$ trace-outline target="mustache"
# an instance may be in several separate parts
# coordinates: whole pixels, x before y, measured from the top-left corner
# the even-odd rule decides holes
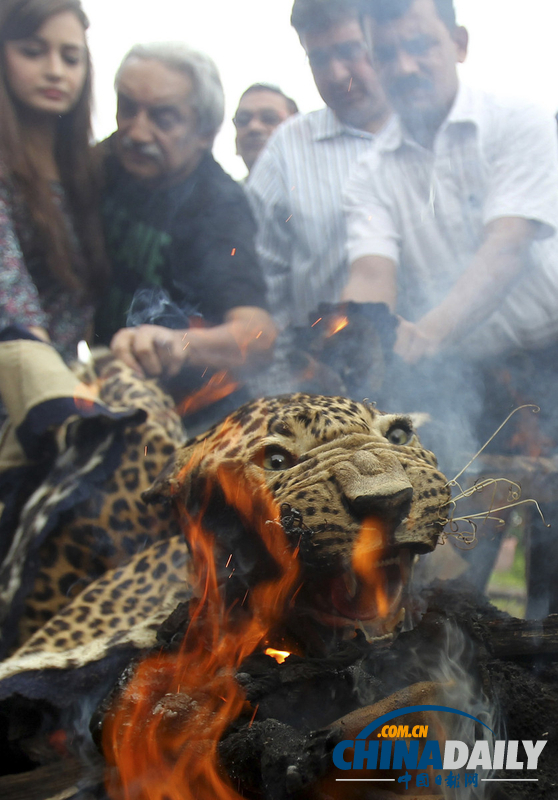
[[[164,155],[159,146],[155,143],[140,143],[136,142],[128,136],[125,135],[120,138],[120,144],[123,150],[128,151],[132,151],[140,155],[151,158],[162,164],[164,160]]]
[[[391,93],[394,95],[406,95],[411,93],[416,90],[430,90],[433,88],[430,80],[416,75],[412,75],[407,77],[399,78],[393,82],[391,88]]]
[[[253,143],[258,143],[260,142],[265,143],[269,137],[261,134],[262,133],[249,133],[244,135],[243,141]]]

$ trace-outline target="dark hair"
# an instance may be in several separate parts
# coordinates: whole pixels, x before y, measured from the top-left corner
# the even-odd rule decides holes
[[[74,248],[62,212],[55,202],[49,182],[39,174],[29,154],[18,107],[12,96],[7,82],[3,50],[6,42],[30,37],[52,16],[66,12],[73,12],[85,30],[89,23],[79,0],[2,0],[0,17],[0,163],[9,180],[27,208],[39,243],[44,250],[50,274],[67,287],[98,294],[109,274],[102,244],[102,231],[98,210],[99,188],[99,171],[96,157],[90,145],[91,133],[92,75],[89,50],[86,54],[87,62],[86,79],[80,96],[75,106],[58,120],[55,144],[55,157],[84,259],[73,258]]]
[[[368,15],[378,22],[382,23],[397,19],[406,14],[415,0],[361,0],[362,11],[364,15]],[[456,26],[456,14],[453,0],[433,0],[439,17],[450,31],[453,32]]]
[[[308,33],[320,33],[341,22],[351,19],[359,19],[361,11],[361,0],[295,0],[292,10],[291,23],[300,37]]]
[[[274,93],[283,97],[286,103],[290,115],[298,113],[299,109],[295,101],[289,97],[276,85],[260,82],[262,83],[255,83],[248,87],[242,94],[239,100],[239,103],[247,94],[258,91],[266,91]]]

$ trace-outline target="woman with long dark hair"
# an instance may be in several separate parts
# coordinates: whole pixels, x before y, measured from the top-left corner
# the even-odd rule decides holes
[[[52,343],[67,361],[75,357],[77,341],[90,334],[95,301],[107,278],[100,224],[97,214],[98,183],[93,151],[90,146],[91,66],[85,35],[88,21],[78,0],[3,0],[0,9],[0,328],[17,323]]]

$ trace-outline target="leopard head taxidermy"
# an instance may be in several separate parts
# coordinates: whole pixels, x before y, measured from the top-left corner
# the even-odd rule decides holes
[[[239,600],[257,583],[274,577],[274,560],[261,534],[264,529],[286,537],[290,549],[300,563],[300,581],[288,615],[300,621],[343,632],[361,628],[374,637],[391,631],[402,620],[402,599],[416,555],[433,550],[444,525],[450,493],[445,477],[438,471],[435,456],[422,447],[408,416],[381,413],[370,405],[343,398],[298,394],[248,403],[205,434],[178,450],[144,498],[149,502],[171,501],[183,515],[183,526],[196,562],[196,547],[191,541],[192,521],[201,517],[216,546],[216,568],[229,604]]]

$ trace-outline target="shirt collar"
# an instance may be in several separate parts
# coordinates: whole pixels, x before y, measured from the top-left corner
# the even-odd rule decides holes
[[[480,117],[480,110],[478,102],[476,100],[475,92],[469,87],[459,82],[458,89],[455,99],[448,115],[441,128],[446,127],[453,123],[470,122],[478,124]]]
[[[376,135],[347,125],[340,121],[332,109],[327,106],[321,110],[322,114],[317,114],[314,120],[314,141],[320,141],[346,135],[358,138],[374,139]]]
[[[453,124],[470,123],[478,126],[482,112],[474,91],[469,87],[459,82],[457,93],[449,113],[438,131],[438,135]],[[395,151],[404,144],[409,144],[416,147],[417,143],[406,135],[398,118],[394,117],[387,127],[378,144],[382,151]]]

